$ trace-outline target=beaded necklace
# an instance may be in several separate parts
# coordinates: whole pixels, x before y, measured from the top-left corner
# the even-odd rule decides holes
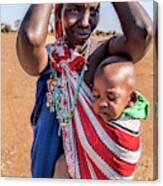
[[[62,40],[60,40],[54,44],[54,48],[50,51],[51,55],[50,54],[51,61],[51,66],[52,72],[50,78],[47,82],[48,87],[47,98],[47,107],[49,107],[51,112],[52,112],[56,111],[57,117],[58,120],[60,125],[59,130],[59,136],[62,128],[66,126],[71,120],[74,114],[75,108],[78,100],[78,96],[85,72],[87,69],[87,60],[90,53],[90,40],[88,43],[86,48],[83,52],[83,56],[79,54],[68,48],[67,44]],[[74,91],[74,95],[72,100],[70,93],[70,82],[68,77],[69,75],[73,75],[72,76],[78,83],[77,82],[77,87]],[[78,73],[78,79],[76,79],[76,73]]]

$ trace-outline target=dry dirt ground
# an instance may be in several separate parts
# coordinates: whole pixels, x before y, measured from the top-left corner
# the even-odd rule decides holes
[[[29,120],[31,111],[34,103],[34,98],[35,86],[36,78],[28,75],[23,71],[19,64],[17,59],[15,46],[16,38],[16,34],[1,34],[1,93],[2,93],[1,98],[2,105],[1,113],[2,117],[1,134],[1,148],[2,146],[1,153],[2,157],[1,168],[1,172],[2,176],[13,177],[31,177],[30,168],[30,149],[32,141],[32,131]],[[157,146],[157,140],[156,142],[157,135],[155,134],[156,128],[156,123],[154,122],[153,111],[153,101],[154,97],[153,91],[155,74],[153,68],[153,48],[151,47],[149,51],[145,57],[136,65],[137,75],[137,86],[138,90],[142,92],[149,101],[151,106],[149,119],[143,122],[142,123],[142,156],[136,171],[135,180],[153,180],[156,176],[156,167],[157,154],[155,153]],[[51,40],[50,36],[47,40]]]

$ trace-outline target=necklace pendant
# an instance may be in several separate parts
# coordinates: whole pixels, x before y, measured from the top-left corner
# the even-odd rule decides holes
[[[58,136],[61,136],[61,132],[64,127],[66,127],[67,123],[65,122],[61,122],[58,130]]]

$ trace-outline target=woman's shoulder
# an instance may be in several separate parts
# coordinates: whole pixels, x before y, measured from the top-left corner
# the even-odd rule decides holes
[[[96,39],[92,37],[90,39],[90,44],[91,52],[90,53],[92,54],[104,41]]]
[[[92,46],[93,44],[95,48],[99,47],[99,46],[112,38],[113,37],[106,37],[108,38],[105,37],[103,38],[92,36],[90,39]]]
[[[97,47],[98,41],[94,40],[96,39],[90,38],[90,46],[91,52],[92,54]]]

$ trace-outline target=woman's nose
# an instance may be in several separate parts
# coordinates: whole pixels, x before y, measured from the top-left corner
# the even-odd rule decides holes
[[[89,10],[85,10],[82,15],[81,22],[81,26],[84,27],[88,27],[89,26],[89,22],[90,14]]]

